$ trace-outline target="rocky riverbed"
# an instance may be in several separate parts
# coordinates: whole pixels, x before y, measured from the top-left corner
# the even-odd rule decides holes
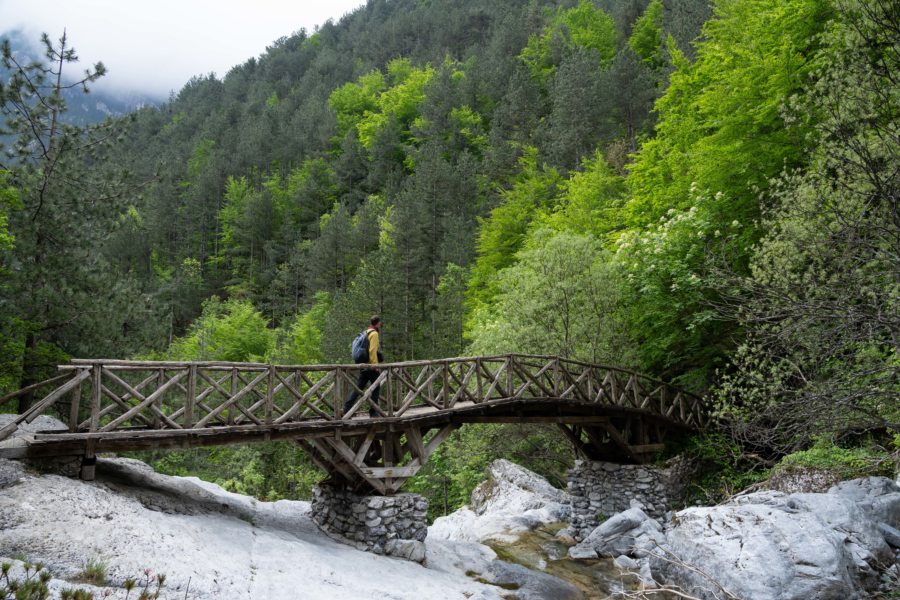
[[[126,598],[125,579],[160,573],[167,575],[163,598],[264,600],[365,598],[392,599],[596,599],[670,586],[696,598],[760,600],[850,600],[897,592],[900,579],[900,486],[886,477],[838,483],[823,493],[755,492],[714,507],[694,507],[652,519],[638,504],[609,518],[585,536],[566,526],[572,516],[570,495],[517,465],[503,460],[493,463],[487,481],[474,491],[471,504],[430,525],[426,539],[424,565],[361,551],[327,537],[311,519],[309,502],[264,502],[231,493],[199,479],[159,475],[138,460],[100,459],[95,482],[38,472],[17,461],[0,460],[0,558],[19,572],[24,561],[43,562],[53,577],[49,584],[55,599],[65,587],[94,590],[98,597]],[[108,583],[98,589],[77,581],[89,562],[105,565]]]

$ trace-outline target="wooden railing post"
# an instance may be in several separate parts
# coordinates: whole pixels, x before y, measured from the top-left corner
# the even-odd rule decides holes
[[[192,363],[189,367],[185,406],[183,425],[185,429],[189,429],[193,427],[194,423],[194,405],[196,397],[197,371],[197,365]]]
[[[238,391],[238,374],[236,368],[232,368],[231,372],[230,383],[230,395],[229,399],[235,395]],[[234,415],[235,411],[229,408],[227,416],[227,421],[230,425],[235,423],[235,417]]]
[[[165,382],[165,369],[159,368],[157,376],[157,389],[163,386]],[[159,414],[155,414],[154,419],[154,426],[157,430],[162,428],[162,420]],[[163,396],[160,396],[154,404],[155,404],[157,408],[161,413],[162,409]]]
[[[90,432],[96,432],[99,428],[100,411],[102,396],[102,386],[101,382],[102,364],[96,363],[92,366],[91,387],[91,413],[89,429]]]
[[[273,421],[274,403],[274,387],[275,373],[273,365],[269,365],[268,370],[267,385],[265,403],[265,422],[267,425],[271,425]]]
[[[558,357],[554,359],[554,368],[553,366],[554,376],[553,390],[555,398],[559,398],[561,389],[561,367],[560,360]]]
[[[337,421],[343,419],[344,405],[343,393],[344,385],[344,368],[338,367],[334,369],[335,379],[333,389],[333,409],[334,417]]]
[[[72,390],[71,395],[72,399],[71,402],[69,420],[69,431],[73,433],[77,431],[79,421],[78,419],[78,415],[80,407],[81,391],[81,383]]]
[[[444,362],[442,366],[442,409],[449,409],[449,363]]]

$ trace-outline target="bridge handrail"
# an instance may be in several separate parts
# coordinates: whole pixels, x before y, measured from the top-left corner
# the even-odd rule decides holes
[[[616,410],[635,410],[690,427],[702,427],[708,419],[703,399],[661,380],[631,370],[553,356],[530,354],[504,354],[487,356],[450,358],[369,365],[347,364],[285,365],[215,361],[134,361],[114,359],[76,359],[58,368],[74,376],[0,431],[0,441],[10,435],[23,420],[29,422],[48,410],[64,395],[71,394],[69,432],[109,433],[135,427],[148,429],[197,430],[214,426],[273,426],[313,420],[347,422],[368,403],[380,417],[401,417],[414,407],[431,407],[441,412],[468,402],[475,405],[507,400],[552,399],[604,405]],[[359,390],[353,372],[368,368],[382,371],[372,386]],[[371,403],[373,392],[380,384],[386,387],[378,404]],[[89,381],[90,398],[81,405],[82,382]],[[358,392],[355,402],[345,410],[343,401],[353,389]],[[151,372],[140,380],[124,373]]]
[[[238,368],[249,371],[256,370],[262,371],[271,368],[287,370],[321,371],[341,368],[350,370],[401,368],[450,363],[505,360],[509,358],[520,358],[544,360],[557,360],[561,362],[622,373],[639,377],[647,381],[677,389],[682,393],[692,397],[699,401],[704,401],[701,397],[672,383],[631,369],[599,363],[592,363],[582,360],[549,355],[514,353],[481,356],[469,356],[381,363],[376,365],[347,363],[284,364],[276,363],[237,362],[223,361],[157,361],[113,359],[71,359],[70,364],[57,366],[59,370],[72,370],[97,365],[111,367],[155,369],[162,368],[185,368],[195,366],[213,369],[227,369]]]

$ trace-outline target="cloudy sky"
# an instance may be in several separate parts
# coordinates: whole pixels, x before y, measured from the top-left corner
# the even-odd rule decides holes
[[[345,14],[364,4],[365,0],[14,0],[0,0],[0,36],[14,29],[23,29],[28,37],[37,43],[41,32],[47,32],[53,40],[59,38],[64,28],[80,59],[77,67],[79,72],[100,60],[107,66],[108,73],[96,86],[143,92],[164,98],[172,90],[177,91],[193,76],[214,72],[220,79],[235,65],[260,55],[273,41],[305,28],[310,32],[330,18],[337,21]]]

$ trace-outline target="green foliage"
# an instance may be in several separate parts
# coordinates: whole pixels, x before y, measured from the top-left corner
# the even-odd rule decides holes
[[[429,501],[429,520],[448,514],[469,503],[473,489],[486,480],[489,465],[499,457],[511,460],[545,477],[556,486],[565,486],[567,468],[572,460],[572,448],[555,427],[543,427],[508,425],[468,425],[453,433],[434,453],[426,464],[406,486],[409,491],[424,495]]]
[[[831,12],[825,0],[731,0],[718,3],[715,17],[704,26],[704,40],[699,44],[697,60],[692,64],[675,55],[676,71],[671,75],[669,88],[656,105],[659,116],[655,137],[643,144],[627,179],[634,196],[628,207],[631,223],[643,225],[657,220],[671,208],[682,209],[690,206],[692,184],[702,191],[723,192],[729,199],[731,217],[748,224],[758,216],[757,198],[759,191],[767,188],[769,179],[784,169],[798,165],[803,157],[805,128],[785,127],[780,112],[786,100],[806,84],[813,65],[810,60],[818,46],[817,35],[822,32]]]
[[[476,313],[470,335],[472,342],[469,352],[486,355],[515,352],[555,355],[603,363],[628,365],[633,362],[632,348],[622,330],[617,314],[620,310],[618,276],[610,262],[610,256],[593,237],[564,232],[555,234],[546,229],[538,229],[530,235],[524,248],[516,254],[517,262],[498,273],[497,286],[501,290],[491,307]]]
[[[378,137],[391,124],[395,124],[402,131],[407,131],[419,113],[419,107],[425,99],[425,90],[435,71],[430,65],[423,68],[414,68],[408,59],[395,59],[389,63],[387,69],[390,86],[378,95],[375,110],[366,110],[357,124],[358,137],[361,144],[370,151],[374,149]]]
[[[18,191],[13,187],[7,184],[9,172],[0,170],[0,251],[5,250],[10,250],[13,246],[15,237],[9,232],[8,225],[8,212],[21,207],[21,203]]]
[[[173,341],[166,353],[167,359],[180,360],[213,360],[235,362],[249,362],[260,361],[266,356],[273,344],[274,338],[273,333],[268,329],[266,320],[249,302],[237,300],[220,301],[216,296],[204,302],[202,316],[193,324],[187,334]]]
[[[627,317],[631,331],[637,332],[642,365],[656,372],[674,368],[683,373],[691,368],[703,371],[714,367],[719,356],[727,350],[727,339],[722,333],[727,324],[716,321],[710,305],[714,300],[707,277],[707,261],[710,254],[718,256],[741,256],[746,252],[748,227],[737,219],[725,224],[729,202],[722,193],[713,197],[692,188],[692,207],[683,211],[671,209],[654,225],[628,231],[617,239],[616,260],[627,282],[625,303],[629,308]]]
[[[552,21],[540,35],[532,35],[519,57],[529,68],[533,77],[540,81],[545,82],[552,78],[563,54],[577,48],[591,50],[595,52],[601,66],[607,64],[615,54],[617,39],[617,34],[615,24],[611,17],[601,9],[597,8],[589,0],[583,0],[576,6],[567,10],[559,9]]]
[[[375,113],[379,108],[379,98],[387,87],[387,82],[383,74],[378,69],[362,76],[355,82],[347,83],[333,91],[330,95],[328,101],[330,108],[336,113],[338,129],[338,139],[342,139],[351,128],[355,128],[365,117],[367,113]]]
[[[729,498],[750,486],[766,479],[769,474],[768,468],[754,455],[745,454],[737,443],[726,435],[715,433],[690,437],[682,453],[696,469],[685,498],[685,505],[713,505]]]
[[[641,17],[634,23],[631,36],[628,40],[628,45],[639,57],[653,68],[660,68],[663,64],[663,5],[662,0],[651,0]]]
[[[816,144],[808,169],[784,175],[777,181],[769,198],[773,206],[762,225],[767,233],[757,247],[748,277],[728,279],[725,285],[732,288],[728,303],[741,308],[722,312],[726,318],[735,318],[748,332],[722,379],[723,415],[727,416],[736,436],[778,448],[783,453],[806,448],[814,437],[844,431],[898,429],[900,414],[897,392],[898,361],[896,336],[900,303],[895,262],[898,250],[897,180],[885,174],[896,172],[900,164],[897,145],[885,141],[897,137],[900,94],[894,75],[900,71],[900,59],[893,50],[899,43],[896,13],[879,4],[852,3],[842,6],[840,16],[823,38],[816,83],[792,103],[788,117],[811,126]]]
[[[81,572],[77,577],[81,581],[98,587],[106,584],[107,580],[107,573],[108,567],[106,563],[97,558],[93,558],[86,561]]]
[[[203,448],[178,451],[156,451],[144,453],[134,453],[135,457],[146,461],[158,472],[169,475],[182,476],[192,475],[217,484],[229,491],[253,496],[264,501],[275,501],[280,499],[311,500],[313,487],[324,475],[298,446],[285,442],[270,442],[256,444]]]
[[[536,149],[528,147],[520,160],[521,169],[509,189],[501,191],[501,204],[492,210],[489,217],[481,223],[477,244],[478,257],[473,267],[468,296],[471,309],[490,302],[499,290],[496,280],[496,272],[514,263],[514,256],[524,242],[529,224],[535,217],[540,209],[549,207],[555,198],[562,180],[556,169],[538,167]]]
[[[13,563],[3,563],[0,567],[0,600],[47,600],[49,596],[49,589],[47,584],[51,578],[50,574],[41,563],[33,564],[26,561],[22,566],[23,571],[22,575],[17,577],[13,575]]]
[[[581,170],[571,173],[569,178],[562,184],[562,191],[557,202],[549,209],[544,211],[537,223],[553,230],[593,236],[603,242],[604,247],[609,247],[623,226],[621,212],[626,196],[626,188],[624,178],[615,174],[598,151],[594,156],[584,161]]]
[[[270,362],[284,364],[311,364],[322,363],[325,359],[322,348],[322,332],[324,328],[326,315],[331,308],[331,295],[323,290],[316,294],[314,303],[310,309],[297,315],[294,321],[281,331],[280,339],[269,357]]]
[[[0,245],[3,251],[3,284],[0,288],[0,331],[5,335],[1,347],[16,354],[6,354],[0,378],[18,388],[43,380],[59,360],[73,354],[98,356],[124,353],[159,342],[159,314],[155,299],[133,272],[118,269],[117,258],[105,247],[128,213],[128,174],[119,168],[113,146],[122,126],[111,121],[100,125],[78,127],[65,123],[66,104],[62,87],[82,88],[86,93],[88,86],[106,72],[101,62],[83,73],[83,79],[69,78],[69,70],[78,57],[64,34],[55,44],[44,34],[42,59],[23,64],[17,61],[8,41],[3,41],[0,60],[8,76],[0,90],[0,131],[4,146],[0,192],[3,202],[14,201],[17,207],[9,213],[6,205],[0,211]],[[33,401],[29,394],[20,397],[18,409],[25,409]]]
[[[820,438],[812,448],[787,455],[774,468],[774,472],[802,469],[811,469],[828,472],[835,475],[839,481],[871,476],[882,476],[893,478],[897,464],[888,453],[883,450],[867,447],[845,448],[835,445],[831,440]]]

